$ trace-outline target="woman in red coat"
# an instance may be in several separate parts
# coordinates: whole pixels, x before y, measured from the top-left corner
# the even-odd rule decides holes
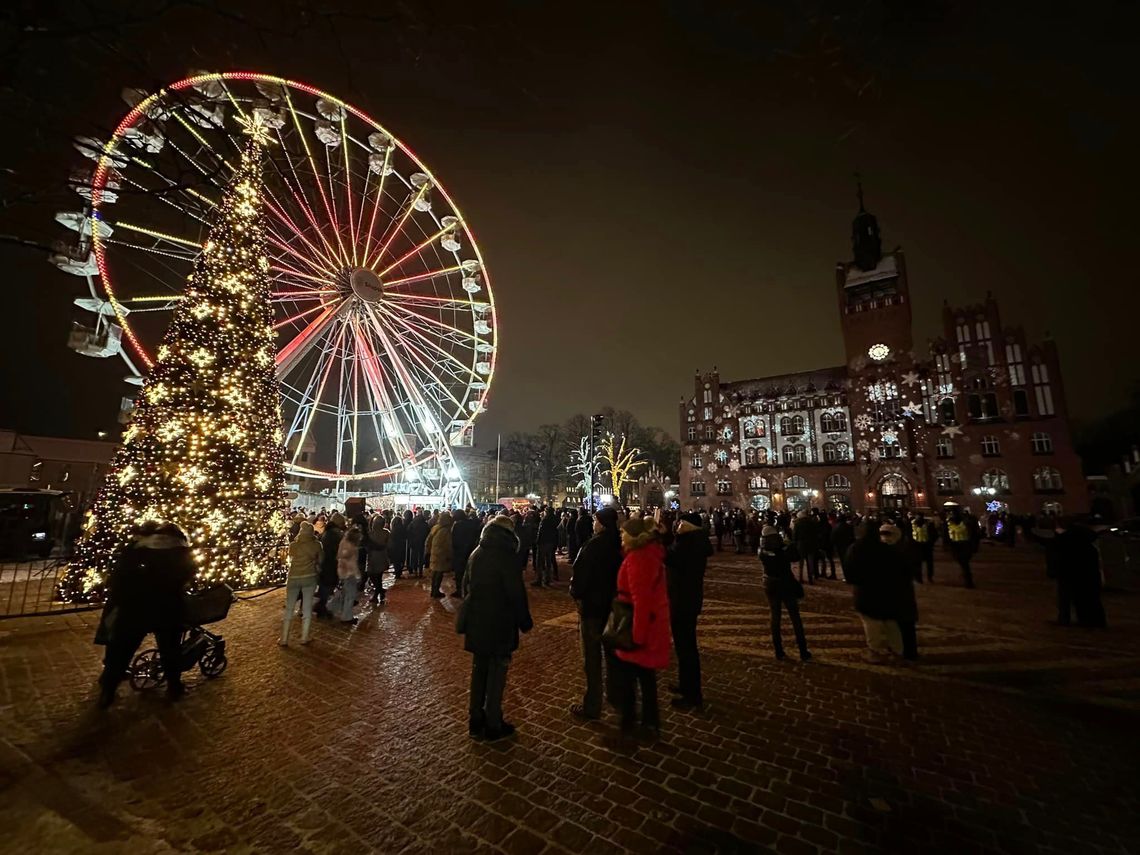
[[[624,558],[619,571],[617,583],[617,598],[633,605],[633,623],[632,632],[635,648],[631,650],[615,650],[620,666],[616,701],[621,713],[622,731],[631,731],[636,723],[636,688],[640,686],[642,707],[641,724],[655,733],[661,729],[657,697],[656,671],[667,667],[671,648],[670,617],[664,563],[665,551],[655,524],[651,519],[632,518],[623,525],[621,535]]]

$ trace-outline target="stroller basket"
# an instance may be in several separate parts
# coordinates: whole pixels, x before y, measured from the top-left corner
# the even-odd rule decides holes
[[[184,610],[183,623],[192,626],[199,626],[220,621],[225,619],[234,599],[233,590],[224,584],[214,584],[196,593],[186,595],[184,599]]]

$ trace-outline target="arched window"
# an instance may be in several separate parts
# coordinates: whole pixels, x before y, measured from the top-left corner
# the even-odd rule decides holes
[[[691,458],[691,468],[695,470],[700,470],[703,466],[703,461],[701,455],[697,454],[693,454]]]
[[[970,384],[970,393],[967,399],[967,409],[969,417],[973,420],[984,420],[993,419],[998,416],[997,396],[992,390],[987,379],[983,377],[977,377]]]
[[[850,480],[844,475],[836,473],[828,476],[825,482],[825,488],[829,490],[850,490]]]
[[[831,442],[827,442],[822,445],[823,459],[827,462],[833,462],[837,460],[837,455],[836,444]]]
[[[796,475],[790,477],[785,480],[784,485],[785,489],[804,489],[808,487],[806,479],[801,476]]]
[[[687,429],[687,437],[689,441],[695,441],[697,437],[697,433],[695,425],[689,425]]]
[[[1059,491],[1063,489],[1063,484],[1060,472],[1054,468],[1050,467],[1043,467],[1036,470],[1033,475],[1034,489],[1041,492]]]
[[[754,490],[764,490],[770,488],[767,479],[762,476],[758,475],[750,479],[749,484],[749,489]]]
[[[910,484],[901,476],[892,474],[885,477],[880,484],[880,493],[884,496],[905,496],[910,494]]]
[[[749,438],[762,438],[765,434],[765,427],[763,419],[756,417],[745,419],[743,426],[744,437]]]
[[[756,448],[756,459],[757,465],[764,465],[768,463],[768,449],[763,447]]]
[[[826,433],[839,433],[847,431],[847,423],[845,413],[839,412],[833,413],[824,413],[821,417],[821,432]]]
[[[1045,454],[1052,453],[1053,449],[1053,444],[1050,434],[1043,432],[1034,432],[1031,439],[1033,454]]]
[[[938,404],[938,414],[939,422],[944,426],[956,424],[956,417],[955,404],[953,398],[943,398]]]
[[[836,443],[836,461],[846,461],[851,459],[850,447],[847,443],[843,442]]]
[[[713,416],[713,411],[711,406],[705,406],[703,409],[703,419],[707,421],[712,420]]]
[[[750,504],[752,508],[758,511],[768,511],[771,507],[771,500],[769,496],[759,493],[751,497]]]
[[[1003,470],[997,469],[992,469],[982,474],[982,487],[993,487],[1000,494],[1007,494],[1011,491],[1008,475]]]
[[[746,466],[751,466],[756,465],[756,447],[747,447],[744,452],[744,462]]]
[[[950,468],[940,468],[934,472],[934,476],[937,492],[941,495],[961,494],[960,474],[955,470]]]
[[[783,459],[784,463],[789,464],[802,463],[806,462],[806,446],[799,444],[794,445],[786,445],[783,449]]]

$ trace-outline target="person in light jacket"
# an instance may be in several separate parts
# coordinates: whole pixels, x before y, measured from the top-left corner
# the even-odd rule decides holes
[[[336,558],[337,575],[342,585],[342,600],[338,619],[344,623],[356,624],[358,620],[352,613],[361,580],[360,576],[358,556],[362,535],[359,528],[353,526],[341,539]]]
[[[445,574],[452,569],[453,551],[453,543],[452,534],[453,518],[451,512],[445,512],[440,515],[435,525],[431,528],[426,543],[427,561],[431,571],[431,597],[439,599],[444,596],[441,590],[441,585]]]
[[[304,520],[299,526],[297,535],[289,545],[289,563],[282,630],[279,644],[286,647],[296,603],[299,597],[302,605],[302,617],[301,644],[309,644],[314,595],[317,585],[323,551],[320,541],[315,535],[313,525]]]
[[[660,729],[656,672],[667,667],[671,648],[670,613],[664,562],[665,552],[654,520],[632,517],[621,526],[621,535],[624,558],[618,573],[616,598],[633,606],[632,632],[634,649],[614,651],[619,663],[619,676],[616,687],[623,732],[630,733],[637,723],[637,694],[640,687],[641,701],[641,724],[654,736]]]

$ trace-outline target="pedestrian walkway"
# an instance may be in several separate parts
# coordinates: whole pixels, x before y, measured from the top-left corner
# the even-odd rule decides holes
[[[564,586],[530,592],[535,626],[510,666],[505,712],[520,728],[516,739],[493,745],[471,742],[465,732],[469,659],[454,631],[455,600],[431,601],[426,580],[403,580],[389,590],[390,605],[364,612],[353,629],[318,620],[309,646],[278,648],[281,592],[237,604],[219,630],[226,634],[230,667],[221,679],[192,678],[186,699],[170,706],[160,694],[129,693],[108,714],[94,710],[100,650],[90,644],[96,615],[75,614],[0,623],[0,823],[5,851],[54,853],[1140,852],[1140,794],[1133,710],[1101,702],[1116,695],[1131,704],[1139,645],[1115,601],[1108,602],[1112,629],[1099,636],[1047,626],[1048,588],[1030,585],[1035,571],[1029,559],[1020,570],[982,565],[979,591],[964,591],[949,582],[919,591],[923,663],[913,670],[866,665],[859,660],[860,632],[841,581],[810,585],[804,606],[809,639],[818,659],[807,664],[774,661],[753,558],[714,557],[702,623],[706,711],[683,713],[664,706],[663,739],[657,743],[621,741],[614,717],[582,724],[566,714],[582,687],[575,616]],[[989,595],[1022,603],[1002,622],[982,613],[988,576],[1008,574],[1008,593],[989,580]],[[1084,693],[1097,703],[1058,704]]]

